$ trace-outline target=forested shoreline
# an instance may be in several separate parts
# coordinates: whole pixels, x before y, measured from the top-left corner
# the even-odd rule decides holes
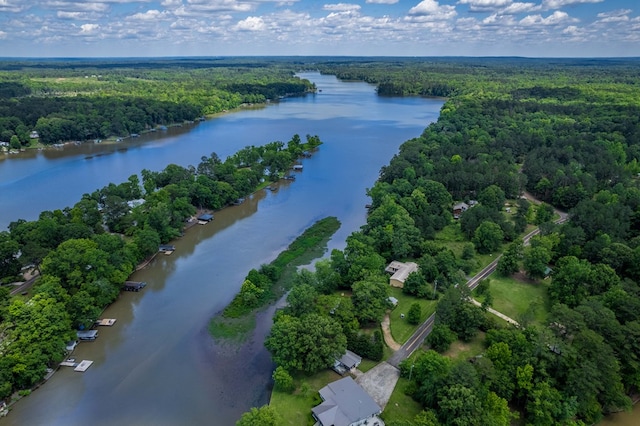
[[[141,170],[142,182],[136,174],[121,184],[112,183],[90,194],[86,194],[73,206],[58,210],[41,212],[36,221],[17,220],[11,223],[8,231],[0,231],[0,279],[3,284],[21,280],[21,268],[27,264],[39,271],[39,276],[30,292],[11,296],[9,286],[0,286],[0,401],[16,393],[25,394],[44,377],[48,368],[54,368],[65,358],[67,342],[76,340],[76,330],[91,328],[104,308],[116,300],[125,282],[138,264],[158,252],[161,245],[181,236],[188,224],[202,211],[215,211],[239,201],[258,189],[285,177],[297,159],[319,147],[322,143],[317,136],[307,135],[305,143],[296,133],[287,143],[275,141],[262,146],[247,146],[222,162],[215,153],[202,157],[199,165],[184,167],[171,164],[161,171]]]
[[[406,392],[421,409],[413,419],[400,415],[410,406],[388,407],[383,416],[391,426],[517,424],[544,425],[584,425],[598,422],[604,414],[630,408],[630,397],[640,389],[640,190],[639,186],[640,130],[639,60],[428,58],[297,58],[294,62],[274,61],[279,72],[292,76],[292,69],[314,69],[346,79],[376,83],[379,95],[447,96],[438,121],[428,126],[420,136],[405,142],[367,193],[372,198],[366,225],[346,239],[348,245],[297,278],[287,309],[278,314],[267,345],[277,363],[276,394],[304,395],[299,379],[327,368],[345,348],[371,352],[370,359],[378,358],[379,322],[390,306],[387,264],[394,260],[417,262],[419,270],[408,277],[402,294],[426,307],[436,303],[436,325],[427,345],[401,367]],[[215,210],[251,191],[264,175],[276,180],[304,148],[295,136],[288,144],[274,143],[261,148],[249,147],[223,162],[214,153],[190,169],[171,165],[161,172],[142,171],[142,183],[137,176],[86,195],[73,208],[43,213],[36,222],[16,221],[0,237],[0,277],[11,281],[25,264],[40,265],[42,276],[31,298],[9,297],[7,287],[0,287],[2,330],[0,398],[30,386],[42,377],[47,366],[62,358],[65,340],[73,337],[72,330],[96,315],[92,307],[111,300],[136,263],[179,234],[186,218],[199,208]],[[500,323],[470,303],[463,282],[500,253],[499,275],[506,277],[524,275],[549,300],[535,312],[522,312],[519,329]],[[146,66],[124,79],[146,88],[152,74],[159,82],[148,98],[185,105],[182,87],[210,69],[195,66],[186,74],[177,67],[162,72]],[[445,355],[452,342],[466,343],[480,338],[481,350],[462,360]],[[75,91],[83,97],[105,83],[97,77],[105,68],[97,67],[95,82],[76,71]],[[567,211],[570,220],[563,224],[553,224],[553,206]],[[2,93],[29,98],[24,86],[8,85]],[[233,91],[256,90],[256,80],[234,82]],[[35,340],[33,317],[52,325]],[[43,86],[60,77],[65,85],[69,69],[61,69],[58,76],[41,77]],[[525,246],[521,237],[535,225],[542,231]],[[535,206],[520,197],[526,190],[545,202]],[[485,305],[491,305],[491,283],[482,286]],[[464,202],[467,208],[454,219],[452,206]],[[13,120],[9,139],[22,143]],[[246,424],[264,411],[254,410],[239,424]],[[144,198],[143,204],[132,208],[126,201]],[[289,339],[309,331],[314,338]],[[266,416],[278,418],[277,408],[271,407]],[[69,117],[47,117],[59,124]],[[122,105],[142,98],[124,98]],[[212,85],[202,93],[217,93]],[[313,135],[306,142],[320,143]],[[316,356],[308,356],[321,344]]]
[[[328,61],[318,67],[321,72],[377,84],[379,95],[426,95],[449,96],[438,121],[427,127],[421,136],[405,142],[369,191],[372,202],[366,225],[347,238],[347,248],[333,251],[330,260],[320,261],[315,274],[304,274],[292,292],[291,307],[278,316],[266,344],[280,367],[274,372],[275,388],[271,406],[247,412],[237,424],[291,422],[292,412],[310,413],[312,400],[303,398],[310,373],[322,374],[358,334],[375,331],[388,305],[389,285],[383,269],[392,260],[415,261],[420,268],[406,280],[403,292],[422,300],[437,298],[436,324],[426,346],[401,365],[404,392],[415,401],[399,409],[389,405],[382,416],[390,426],[548,424],[583,425],[596,423],[607,413],[628,409],[640,385],[640,289],[637,268],[640,258],[638,215],[638,144],[640,140],[640,77],[636,61],[485,59],[388,61],[375,62]],[[473,294],[484,299],[483,307],[472,306],[465,279],[503,251],[496,277],[522,274],[545,294],[547,302],[521,313],[517,329],[486,314],[482,308],[492,304],[490,278]],[[303,342],[286,339],[302,324],[319,321],[326,321],[325,334],[312,339],[325,342],[334,352],[309,362]],[[476,341],[479,335],[483,346],[473,356],[458,359],[443,355],[452,343]],[[555,225],[552,205],[569,212],[569,221]],[[542,231],[525,246],[521,236],[535,225]],[[534,206],[520,196],[527,190],[545,202]],[[452,205],[466,202],[458,220],[452,218]],[[416,401],[423,410],[409,419],[406,412]]]
[[[244,104],[263,103],[287,96],[300,95],[316,90],[311,83],[294,77],[294,69],[267,60],[252,64],[231,60],[168,61],[157,59],[144,62],[128,61],[76,61],[64,60],[0,61],[0,141],[9,144],[12,149],[20,149],[32,144],[32,131],[37,132],[39,143],[43,145],[108,138],[125,138],[157,127],[197,120],[205,116],[236,108]]]

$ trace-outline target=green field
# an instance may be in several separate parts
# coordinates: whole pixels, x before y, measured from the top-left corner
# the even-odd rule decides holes
[[[324,370],[311,376],[301,375],[294,376],[294,382],[296,387],[292,394],[273,390],[271,396],[270,404],[282,417],[282,425],[302,426],[309,425],[313,425],[314,421],[311,414],[311,409],[321,402],[318,391],[327,384],[342,378],[332,370]]]
[[[525,315],[530,316],[530,321],[540,324],[544,323],[546,319],[548,311],[548,306],[547,285],[546,281],[537,282],[526,280],[522,280],[511,277],[503,277],[496,273],[490,275],[490,292],[493,299],[492,308],[518,321]],[[476,299],[482,302],[485,299],[479,295]]]
[[[404,378],[400,378],[397,383],[387,405],[384,410],[381,417],[384,421],[389,423],[394,422],[410,421],[414,419],[414,417],[422,411],[422,406],[411,397],[405,394],[405,389],[410,383],[408,379]]]
[[[391,287],[389,295],[398,299],[398,304],[390,313],[390,325],[391,333],[395,341],[400,344],[404,344],[418,327],[407,322],[407,314],[411,305],[416,301],[420,304],[422,313],[421,322],[427,319],[435,310],[437,301],[422,299],[403,293],[401,288]],[[405,317],[401,318],[403,313]]]

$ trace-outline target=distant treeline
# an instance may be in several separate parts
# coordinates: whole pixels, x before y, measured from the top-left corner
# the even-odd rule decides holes
[[[287,68],[278,63],[263,63],[250,66],[234,61],[221,62],[213,61],[197,62],[198,67],[191,61],[152,61],[144,68],[128,61],[69,62],[61,60],[36,62],[26,61],[15,71],[0,71],[0,142],[11,143],[11,147],[17,149],[30,143],[31,131],[37,131],[44,145],[76,140],[81,141],[114,136],[123,137],[159,126],[195,120],[201,116],[235,108],[245,103],[261,103],[286,96],[303,94],[314,90],[312,83],[294,77],[290,64]],[[0,61],[0,68],[11,69],[7,62]]]

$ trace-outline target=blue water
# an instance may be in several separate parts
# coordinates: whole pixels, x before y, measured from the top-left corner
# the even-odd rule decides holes
[[[8,417],[0,420],[0,425],[233,425],[244,410],[268,402],[268,386],[272,365],[259,337],[271,326],[268,318],[258,324],[258,335],[244,351],[230,353],[213,343],[206,330],[209,319],[232,299],[249,270],[271,260],[317,219],[335,215],[343,224],[329,243],[329,249],[344,247],[346,237],[366,222],[366,189],[371,187],[402,142],[420,135],[424,128],[437,117],[443,101],[423,98],[379,98],[372,85],[340,82],[332,76],[309,73],[301,75],[315,82],[322,93],[289,99],[265,108],[235,112],[209,120],[179,134],[131,141],[124,152],[112,147],[94,145],[34,155],[29,158],[0,161],[0,220],[5,224],[20,217],[33,220],[44,209],[62,208],[76,202],[81,195],[113,182],[121,182],[141,169],[160,170],[170,163],[197,165],[201,156],[216,152],[222,159],[247,145],[260,145],[274,140],[288,141],[293,134],[318,134],[324,143],[313,157],[303,160],[304,169],[294,182],[283,183],[277,192],[260,191],[243,204],[217,213],[213,223],[191,229],[175,243],[177,251],[170,256],[160,256],[147,268],[133,275],[133,279],[149,282],[142,292],[125,294],[105,311],[104,317],[118,319],[114,327],[102,328],[96,342],[79,344],[73,356],[95,362],[84,374],[62,369],[33,394],[17,403]]]

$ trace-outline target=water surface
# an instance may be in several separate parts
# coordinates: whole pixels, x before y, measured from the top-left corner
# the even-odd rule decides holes
[[[0,220],[4,226],[16,218],[35,219],[41,210],[61,208],[75,203],[83,193],[90,192],[111,182],[122,182],[142,169],[161,170],[168,164],[197,165],[201,156],[216,152],[222,159],[247,145],[260,145],[275,140],[288,141],[293,134],[318,134],[324,143],[313,157],[303,161],[304,169],[294,182],[281,182],[278,192],[257,192],[243,204],[217,212],[212,223],[190,229],[183,238],[174,242],[177,251],[169,256],[158,256],[150,266],[131,277],[149,283],[141,293],[124,293],[103,315],[118,320],[113,327],[103,327],[96,342],[80,343],[73,356],[95,362],[85,373],[77,373],[68,368],[59,370],[46,384],[16,404],[8,417],[0,420],[0,425],[233,425],[244,410],[268,402],[271,361],[262,344],[262,337],[271,324],[268,314],[259,322],[254,340],[239,353],[213,343],[206,330],[209,319],[232,299],[249,270],[271,260],[316,220],[335,215],[343,224],[329,243],[329,249],[344,247],[346,237],[365,223],[366,188],[370,187],[403,141],[419,135],[438,115],[442,100],[414,98],[379,98],[370,84],[341,82],[333,77],[310,73],[301,75],[315,82],[321,94],[289,99],[265,108],[237,112],[203,122],[189,130],[176,128],[176,134],[154,140],[136,140],[119,147],[78,147],[55,154],[41,153],[0,161]]]

